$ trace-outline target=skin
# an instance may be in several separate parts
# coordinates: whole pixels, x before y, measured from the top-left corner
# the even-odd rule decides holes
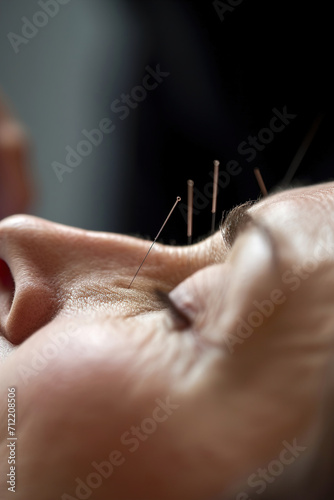
[[[189,247],[172,247],[156,244],[130,289],[129,284],[149,246],[147,241],[120,235],[88,232],[21,215],[7,218],[0,223],[0,257],[10,270],[3,265],[0,283],[1,364],[0,369],[0,461],[7,471],[7,387],[15,387],[17,395],[17,500],[50,500],[76,498],[131,500],[192,500],[220,498],[247,480],[248,476],[278,456],[285,441],[292,443],[294,439],[310,453],[318,439],[328,378],[328,366],[333,359],[334,201],[334,183],[330,183],[276,193],[247,210],[255,222],[243,229],[230,249],[220,233]],[[117,450],[113,472],[96,488],[76,491],[78,478],[87,484],[88,476],[95,471],[93,464],[109,461],[112,450]],[[154,292],[156,288],[165,291],[187,319],[171,314]],[[0,497],[5,500],[12,498],[3,475],[0,479]],[[266,304],[269,313],[261,315],[254,302]],[[170,410],[164,410],[160,402],[169,403]],[[258,317],[259,326],[250,326]]]

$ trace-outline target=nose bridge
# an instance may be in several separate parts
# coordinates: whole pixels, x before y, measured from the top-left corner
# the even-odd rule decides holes
[[[34,217],[21,215],[9,217],[0,223],[0,260],[5,263],[0,274],[0,332],[15,344],[20,344],[23,340],[50,321],[66,304],[67,297],[73,297],[73,290],[77,291],[86,282],[81,280],[82,276],[94,277],[96,272],[110,270],[110,278],[120,275],[120,270],[125,270],[124,275],[131,274],[145,253],[149,242],[121,235],[93,232],[72,228]]]
[[[66,304],[69,296],[72,300],[85,284],[98,279],[97,287],[107,278],[110,285],[123,287],[131,281],[152,243],[148,241],[129,236],[88,231],[72,228],[35,217],[19,215],[10,217],[0,223],[0,258],[8,268],[0,272],[0,333],[4,334],[11,342],[18,344],[52,319]],[[156,243],[141,269],[137,279],[142,287],[159,283],[168,288],[173,287],[195,270],[193,260],[179,247],[168,247]],[[13,279],[10,279],[9,270]]]
[[[105,233],[82,230],[47,221],[36,217],[22,215],[9,217],[0,223],[0,258],[6,261],[12,272],[17,275],[21,273],[28,275],[33,272],[37,276],[46,277],[55,276],[71,266],[79,266],[80,262],[89,260],[90,264],[95,264],[117,269],[123,268],[128,269],[130,273],[139,265],[150,247],[152,242],[133,237],[111,233]],[[162,269],[171,265],[177,266],[178,259],[174,260],[172,249],[156,243],[147,257],[141,274],[145,273],[145,269],[156,266]]]
[[[0,223],[0,257],[6,261],[13,273],[20,273],[21,271],[28,275],[31,271],[37,275],[46,276],[55,275],[63,269],[70,257],[78,259],[78,253],[79,249],[84,251],[83,237],[89,241],[89,235],[85,236],[83,231],[72,228],[31,216],[13,216],[6,219]]]

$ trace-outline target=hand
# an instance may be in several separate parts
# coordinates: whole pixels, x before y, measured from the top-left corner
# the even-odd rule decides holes
[[[27,210],[32,199],[32,189],[28,175],[29,173],[29,143],[26,132],[10,111],[8,106],[2,94],[0,92],[0,219],[13,214],[25,212]]]

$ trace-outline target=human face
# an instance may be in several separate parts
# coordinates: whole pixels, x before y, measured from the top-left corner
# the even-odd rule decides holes
[[[284,441],[289,442],[316,427],[327,366],[333,356],[334,208],[334,183],[280,192],[246,209],[251,219],[237,236],[230,218],[223,239],[220,233],[189,247],[172,247],[156,244],[133,284],[128,286],[149,246],[147,241],[121,235],[90,232],[66,227],[29,216],[13,216],[0,223],[0,316],[1,336],[0,395],[1,404],[0,437],[0,460],[9,473],[6,407],[8,388],[15,388],[17,396],[17,475],[16,496],[17,500],[92,499],[192,500],[211,498],[229,488],[278,454]],[[0,479],[1,499],[12,498],[4,475]]]

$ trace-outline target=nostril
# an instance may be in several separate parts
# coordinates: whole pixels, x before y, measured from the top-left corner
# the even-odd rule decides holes
[[[0,261],[0,289],[4,288],[8,291],[14,294],[15,288],[15,283],[13,277],[9,268],[5,261],[4,262],[1,258]]]
[[[13,302],[15,289],[15,283],[12,275],[10,270],[8,266],[4,260],[0,259],[0,334],[5,335],[6,331],[5,327],[8,316]]]

